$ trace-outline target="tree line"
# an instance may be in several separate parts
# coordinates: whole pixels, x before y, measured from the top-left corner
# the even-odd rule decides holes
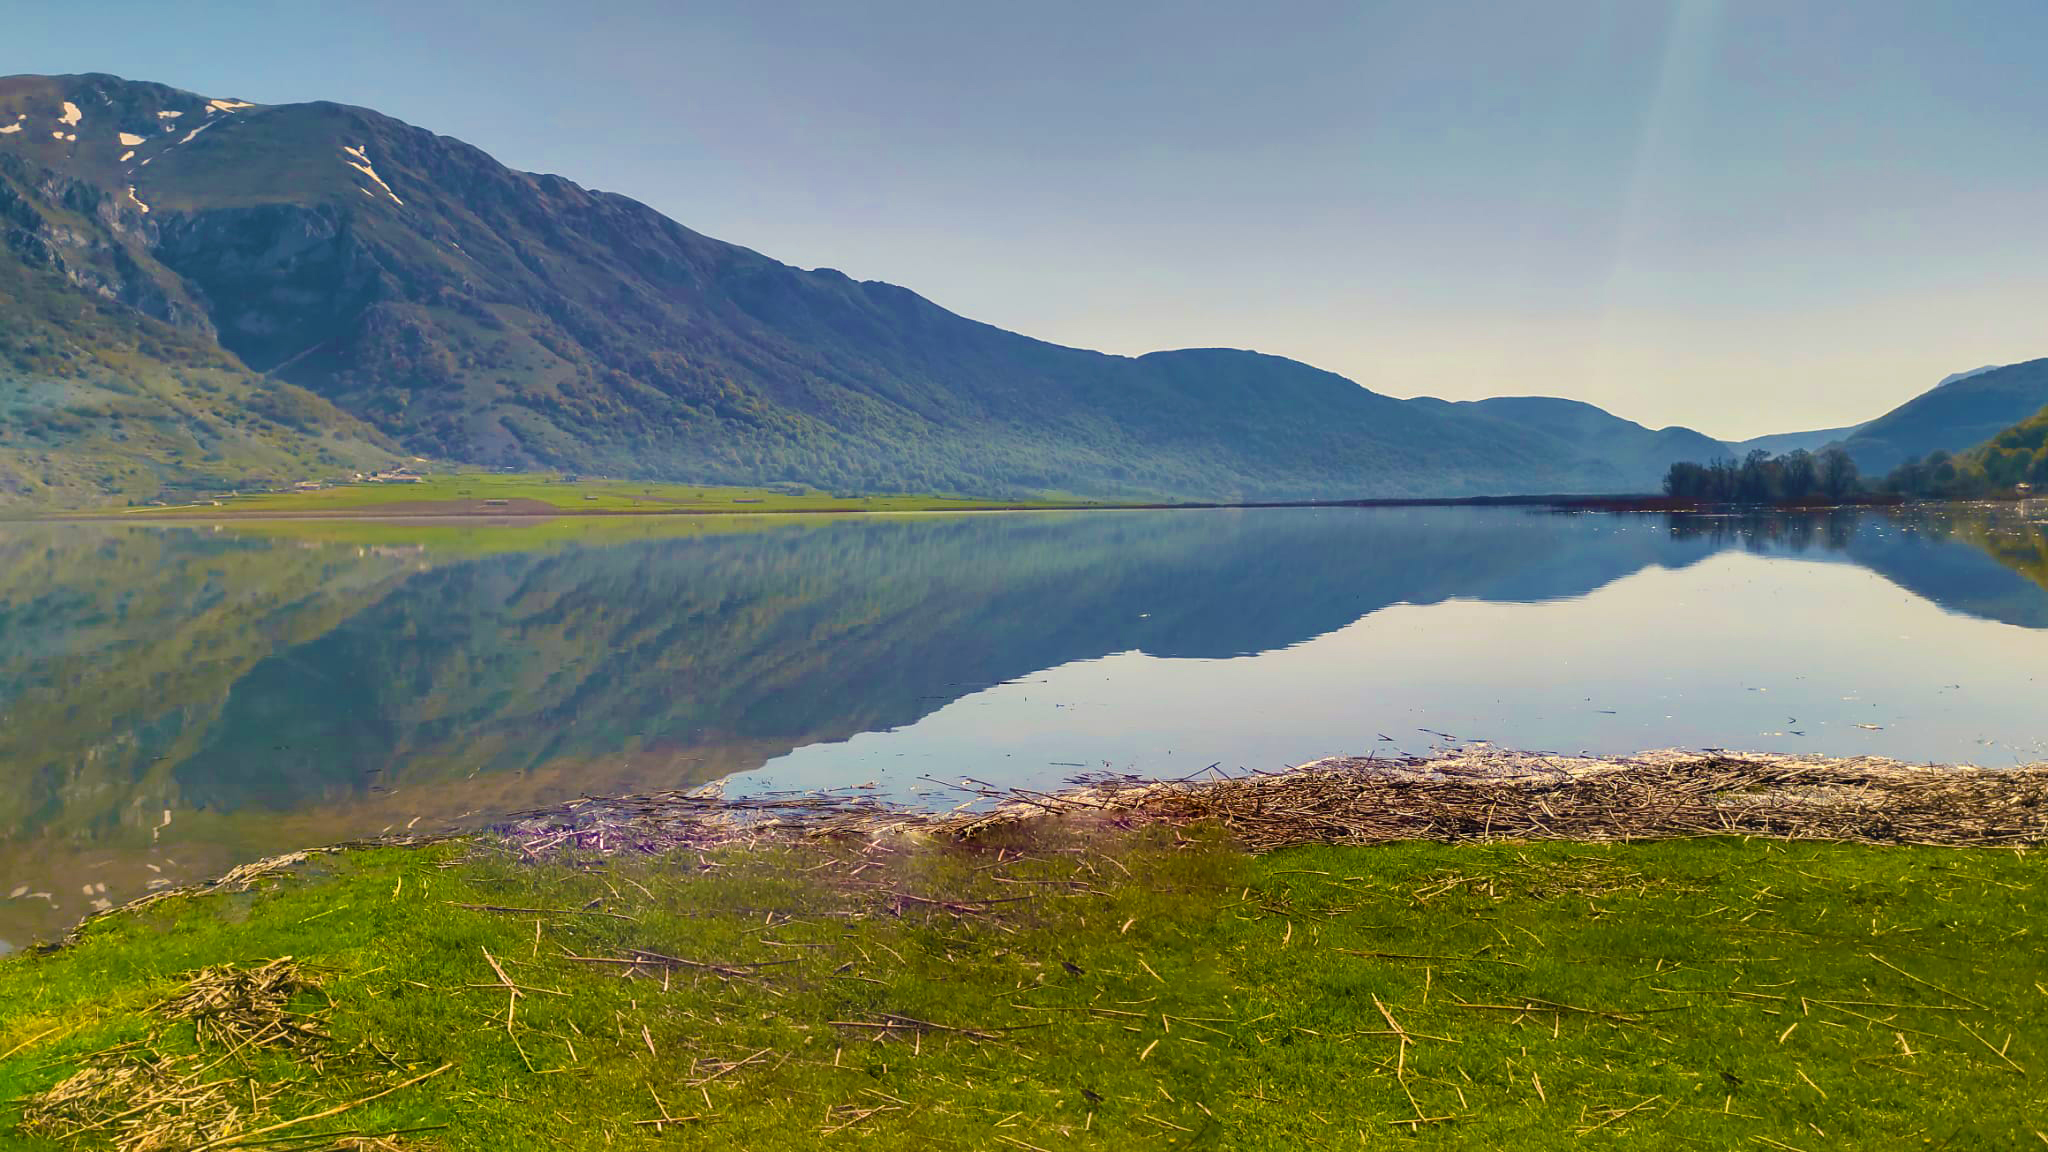
[[[1706,463],[1680,462],[1672,464],[1663,482],[1665,495],[1675,499],[1704,503],[1800,505],[1818,503],[1840,503],[1866,491],[1855,461],[1840,447],[1829,447],[1816,454],[1802,449],[1776,457],[1762,449],[1753,450],[1741,461],[1725,458]]]
[[[1722,459],[1706,463],[1674,462],[1664,480],[1664,494],[1674,499],[1700,503],[1792,506],[1841,503],[1874,496],[1921,500],[1973,500],[2048,488],[2048,451],[2019,442],[2015,429],[1981,449],[1961,456],[1938,450],[1925,457],[1908,460],[1878,481],[1865,480],[1847,451],[1832,446],[1814,454],[1802,450],[1778,456],[1757,449],[1742,460]]]

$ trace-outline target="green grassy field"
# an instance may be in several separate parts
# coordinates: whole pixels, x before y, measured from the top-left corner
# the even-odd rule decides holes
[[[1197,835],[1040,833],[977,847],[755,849],[653,860],[584,859],[529,866],[466,844],[325,856],[249,894],[180,898],[99,922],[70,950],[0,961],[0,1099],[47,1091],[90,1053],[151,1038],[159,1057],[195,1052],[195,1026],[157,1018],[185,972],[290,955],[324,973],[324,990],[299,997],[333,1035],[321,1051],[207,1047],[204,1072],[273,1125],[395,1090],[354,1109],[226,1147],[344,1147],[341,1137],[389,1134],[411,1148],[1179,1148],[2023,1148],[2048,1141],[2048,962],[2038,930],[2039,861],[2013,852],[1722,841],[1296,849],[1254,858]],[[10,1148],[108,1147],[122,1120],[68,1141],[14,1131]]]
[[[660,513],[896,512],[1088,506],[1083,502],[1054,499],[1023,503],[922,495],[847,495],[773,488],[740,488],[582,478],[573,480],[547,473],[437,472],[411,484],[357,483],[304,491],[245,494],[197,504],[139,509],[123,514],[134,518],[203,514],[326,515],[348,513],[405,515],[432,512],[425,505],[506,501],[509,507],[543,505],[563,513]],[[471,510],[488,514],[489,506]]]

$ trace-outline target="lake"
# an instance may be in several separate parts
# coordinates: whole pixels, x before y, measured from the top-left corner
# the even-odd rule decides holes
[[[961,779],[1043,787],[1091,770],[1180,777],[1206,768],[1271,769],[1335,753],[1419,753],[1464,740],[1553,752],[1625,753],[1667,747],[1858,754],[1994,765],[2048,759],[2048,513],[2037,507],[1712,517],[1444,507],[982,514],[941,516],[596,518],[525,522],[238,522],[216,525],[0,524],[0,951],[55,932],[97,907],[293,848],[400,831],[466,827],[501,812],[588,795],[726,782],[733,792],[872,784],[894,796],[952,805]]]

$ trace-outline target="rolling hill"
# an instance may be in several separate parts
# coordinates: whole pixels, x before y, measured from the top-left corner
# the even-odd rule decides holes
[[[1680,460],[1709,460],[1731,454],[1731,446],[1688,428],[1674,427],[1652,430],[1582,401],[1547,397],[1498,397],[1477,401],[1447,402],[1424,399],[1413,403],[1442,406],[1452,411],[1481,414],[1509,426],[1533,431],[1550,438],[1550,449],[1560,458],[1587,456],[1606,472],[1605,484],[1594,480],[1593,487],[1610,492],[1644,491],[1643,477],[1661,478],[1672,462]]]
[[[1801,432],[1770,434],[1729,444],[1732,456],[1739,459],[1756,450],[1763,450],[1776,457],[1798,451],[1816,453],[1828,445],[1839,442],[1856,433],[1862,425],[1842,427]]]
[[[328,103],[264,106],[101,75],[0,78],[0,289],[10,293],[0,340],[0,396],[8,397],[0,469],[14,495],[111,499],[184,484],[348,471],[396,451],[449,461],[715,483],[802,482],[840,490],[1269,499],[1651,490],[1672,457],[1718,444],[1679,428],[1653,432],[1580,404],[1523,399],[1464,404],[1392,399],[1305,364],[1245,351],[1201,348],[1126,358],[1054,345],[960,317],[901,287],[797,268],[696,233],[629,198],[503,167],[478,149],[364,109]]]
[[[1906,461],[1942,451],[1957,455],[1982,444],[2032,417],[2048,404],[2048,358],[1950,376],[1931,390],[1864,425],[1841,442],[1866,476],[1882,476]]]
[[[1971,469],[1981,471],[1993,487],[2008,488],[2023,483],[2048,492],[2048,405],[2041,410],[2030,418],[2007,429],[1962,456],[1959,461]]]

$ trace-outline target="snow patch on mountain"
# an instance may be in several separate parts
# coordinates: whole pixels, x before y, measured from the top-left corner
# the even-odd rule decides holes
[[[364,148],[344,145],[341,150],[351,159],[346,159],[345,163],[367,176],[379,186],[394,203],[403,206],[403,202],[375,170],[367,156]]]
[[[181,145],[188,143],[199,134],[212,126],[214,122],[210,121],[192,130],[177,143]]]
[[[67,101],[62,103],[62,114],[59,122],[69,126],[77,126],[82,120],[82,113],[76,105]]]
[[[118,140],[124,147],[133,148],[143,144],[145,138],[139,135],[125,132],[117,133]]]

